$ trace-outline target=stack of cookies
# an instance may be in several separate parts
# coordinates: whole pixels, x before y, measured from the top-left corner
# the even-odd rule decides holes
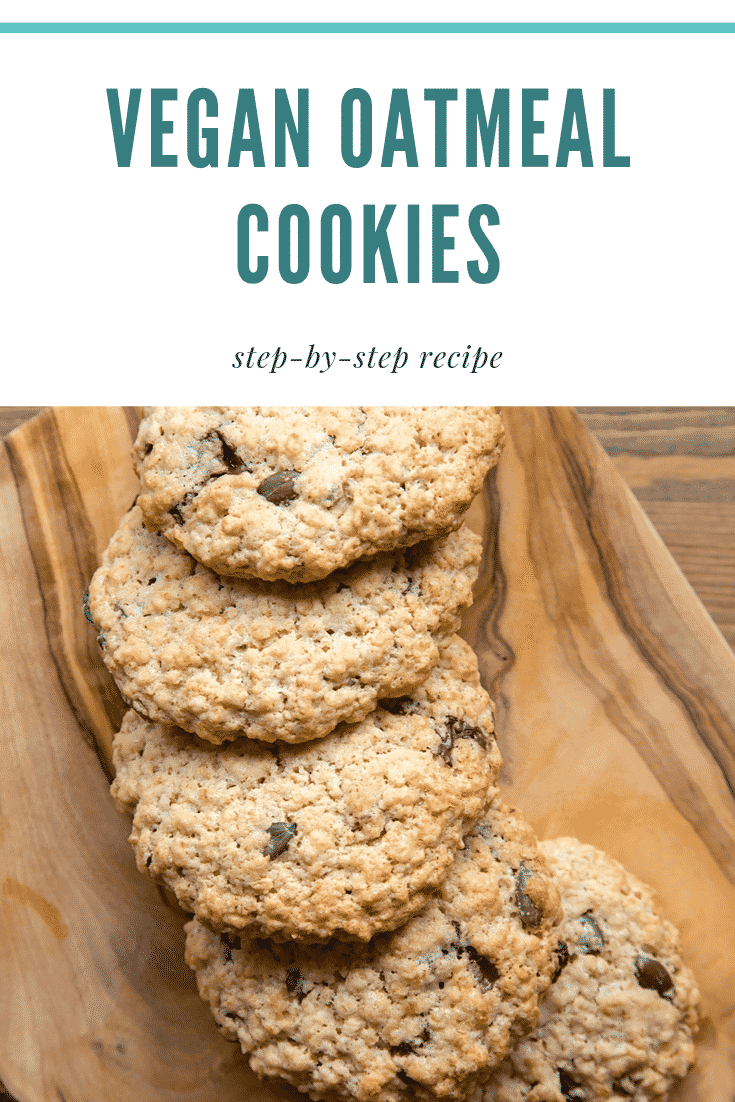
[[[456,633],[477,575],[482,545],[461,520],[503,447],[502,422],[493,407],[163,408],[147,410],[133,452],[142,492],[112,540],[90,585],[85,607],[129,711],[114,742],[114,800],[133,814],[132,842],[139,868],[170,888],[188,913],[186,959],[222,1033],[240,1044],[258,1075],[281,1077],[315,1098],[393,1101],[440,1098],[540,1102],[618,1098],[658,1099],[691,1064],[697,990],[679,958],[675,931],[651,910],[650,893],[609,858],[568,838],[539,845],[521,814],[501,803],[496,785],[501,762],[495,739],[492,703],[480,683],[475,655]]]

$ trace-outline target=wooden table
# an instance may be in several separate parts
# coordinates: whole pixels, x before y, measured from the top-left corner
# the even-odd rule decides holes
[[[619,473],[625,478],[698,597],[730,645],[735,647],[735,407],[661,407],[578,407],[578,412],[612,458]],[[38,407],[0,407],[0,433],[2,437],[38,412]]]
[[[578,411],[612,458],[617,469],[630,486],[697,595],[731,646],[735,646],[735,407],[644,408],[634,407],[591,408],[582,406]]]

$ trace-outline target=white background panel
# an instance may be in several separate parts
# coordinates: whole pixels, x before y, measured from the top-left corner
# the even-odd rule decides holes
[[[0,35],[0,76],[4,104],[2,238],[4,401],[10,403],[315,402],[701,403],[732,402],[733,97],[734,35],[78,35]],[[464,91],[481,86],[488,109],[495,87],[511,88],[511,167],[465,168]],[[273,168],[273,89],[310,88],[310,167]],[[277,275],[277,215],[287,203],[301,203],[311,214],[312,271],[304,283],[290,287]],[[373,100],[374,152],[370,165],[357,171],[340,158],[339,107],[343,92],[354,85],[367,89]],[[353,215],[353,274],[340,286],[327,285],[319,271],[319,218],[329,203],[343,203]],[[236,214],[246,202],[260,203],[269,213],[270,274],[257,286],[244,284],[236,270]],[[215,91],[218,102],[220,168],[195,169],[186,159],[186,98],[201,85]],[[400,282],[363,283],[361,266],[362,208],[397,203],[390,233]],[[379,167],[391,87],[408,88],[420,167]],[[238,170],[226,166],[238,87],[255,88],[267,167],[255,170],[246,153]],[[574,152],[567,170],[554,167],[566,88],[583,88],[595,167],[582,169]],[[500,275],[491,285],[474,285],[465,273],[466,260],[482,259],[467,230],[467,214],[479,202],[495,206],[501,223],[488,232],[500,258]],[[461,217],[451,222],[459,284],[431,284],[431,203],[458,203]],[[105,88],[119,87],[124,111],[130,87],[143,88],[132,166],[117,168]],[[322,373],[291,363],[276,373],[232,368],[236,351],[286,349],[290,356],[305,356],[310,345],[351,359]],[[521,89],[525,87],[549,88],[549,100],[535,108],[546,127],[535,148],[549,155],[550,168],[521,168]],[[149,146],[150,87],[176,87],[179,99],[163,108],[175,131],[164,139],[164,152],[178,153],[178,168],[151,168]],[[498,367],[476,372],[418,367],[420,351],[466,350],[503,352]],[[460,101],[449,105],[448,168],[433,167],[434,109],[422,92],[433,86],[458,88]],[[631,168],[602,168],[602,91],[607,86],[617,92],[617,152],[631,157]],[[409,202],[421,210],[421,283],[405,283],[404,226]],[[410,360],[400,372],[355,370],[352,357],[375,346],[379,351],[405,349]]]

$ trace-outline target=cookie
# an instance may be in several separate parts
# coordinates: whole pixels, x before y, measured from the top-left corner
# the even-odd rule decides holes
[[[483,1090],[472,1095],[472,1102],[647,1102],[664,1099],[669,1089],[686,1074],[694,1059],[692,1036],[696,1028],[699,997],[693,975],[680,961],[677,930],[653,911],[652,891],[607,855],[570,837],[540,843],[561,894],[565,918],[558,932],[557,963],[552,984],[541,1003],[539,1021],[532,1034],[517,1046]]]
[[[549,984],[554,967],[555,923],[559,917],[558,897],[532,832],[519,813],[496,803],[468,836],[445,881],[423,912],[394,933],[378,935],[365,947],[332,941],[318,948],[229,935],[217,936],[193,919],[187,926],[186,961],[196,974],[200,995],[209,1002],[218,1026],[228,1039],[238,1040],[254,1071],[261,1076],[280,1076],[317,1099],[337,1098],[391,1102],[407,1099],[459,1098],[476,1077],[486,1075],[536,1019],[538,995]]]
[[[154,724],[129,711],[112,745],[116,777],[111,791],[119,806],[135,810],[131,839],[138,866],[173,889],[182,907],[215,930],[243,930],[273,937],[325,940],[331,937],[369,939],[378,932],[395,928],[419,911],[447,874],[454,855],[492,797],[501,759],[495,742],[491,701],[480,685],[475,655],[457,636],[442,648],[440,663],[412,696],[387,702],[358,725],[340,726],[326,738],[301,746],[259,743],[245,738],[218,748],[174,728]]]
[[[409,545],[457,528],[489,469],[497,463],[503,442],[502,421],[493,407],[157,407],[141,423],[133,455],[142,490],[138,500],[148,529],[164,532],[170,541],[222,575],[302,582],[317,580],[364,557]]]
[[[461,611],[470,605],[481,551],[480,539],[467,529],[404,550],[388,553],[306,586],[220,577],[143,525],[140,509],[134,506],[113,537],[89,586],[88,609],[99,630],[105,661],[126,701],[142,714],[158,722],[174,724],[216,744],[242,735],[266,741],[302,742],[328,734],[339,722],[360,722],[375,708],[379,698],[401,696],[419,686],[439,660],[438,641],[457,631]]]

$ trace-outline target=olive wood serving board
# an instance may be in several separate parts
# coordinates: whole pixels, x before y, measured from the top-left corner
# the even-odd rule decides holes
[[[485,538],[485,553],[474,605],[465,618],[464,634],[477,650],[485,683],[497,703],[505,796],[526,812],[541,837],[571,834],[607,850],[657,889],[661,910],[680,927],[685,958],[698,976],[703,998],[697,1069],[671,1095],[671,1102],[734,1102],[735,1091],[735,658],[613,466],[574,412],[514,407],[504,411],[509,439],[499,467],[470,511],[470,522]],[[292,1088],[258,1083],[236,1046],[222,1041],[183,961],[183,912],[137,869],[127,839],[129,823],[109,798],[110,743],[124,708],[100,658],[93,629],[81,613],[82,594],[102,551],[138,491],[129,456],[138,410],[108,407],[47,410],[11,434],[0,456],[0,615],[2,739],[0,770],[0,1079],[19,1102],[247,1102],[301,1098]]]

